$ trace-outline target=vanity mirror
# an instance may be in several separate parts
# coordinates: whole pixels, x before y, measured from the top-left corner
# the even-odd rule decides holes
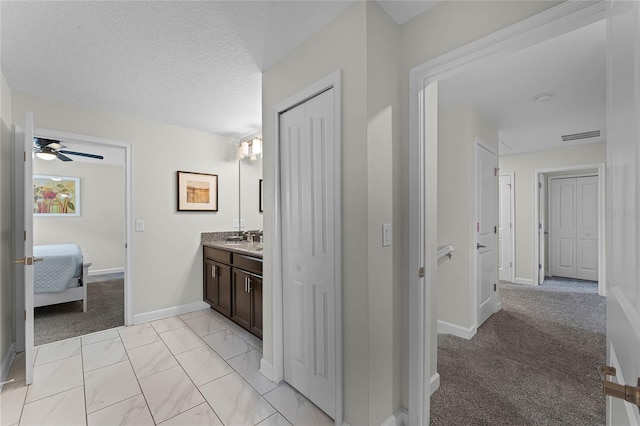
[[[252,135],[252,141],[259,140],[248,150],[248,154],[254,155],[244,155],[244,158],[240,159],[242,155],[238,155],[239,179],[239,221],[241,231],[254,230],[263,230],[263,214],[261,210],[261,188],[262,172],[261,135]],[[243,149],[241,144],[239,151]]]

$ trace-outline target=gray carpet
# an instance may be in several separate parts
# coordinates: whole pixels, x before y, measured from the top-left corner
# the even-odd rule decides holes
[[[557,291],[587,293],[598,293],[598,282],[594,281],[581,280],[561,277],[546,277],[541,287],[548,290]]]
[[[431,425],[605,425],[605,403],[596,369],[605,363],[606,349],[605,298],[594,294],[574,292],[562,292],[552,289],[500,283],[502,310],[486,321],[471,341],[448,335],[440,335],[438,341],[438,371],[441,376],[441,386],[431,397]]]
[[[124,325],[124,279],[107,280],[103,281],[99,277],[93,282],[89,282],[87,290],[88,308],[86,313],[82,311],[82,301],[71,302],[35,308],[34,315],[34,345],[36,346]]]

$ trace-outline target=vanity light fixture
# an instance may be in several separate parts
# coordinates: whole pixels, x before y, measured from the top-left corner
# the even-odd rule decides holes
[[[237,150],[237,159],[242,160],[249,157],[251,161],[255,161],[257,159],[257,155],[262,155],[262,140],[259,138],[255,138],[251,140],[243,141],[238,145]]]

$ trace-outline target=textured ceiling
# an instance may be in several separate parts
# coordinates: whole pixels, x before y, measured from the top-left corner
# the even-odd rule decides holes
[[[461,101],[470,101],[500,129],[501,155],[544,150],[606,140],[605,128],[606,122],[606,49],[606,22],[601,21],[505,57],[487,63],[439,83],[439,97],[442,107]],[[585,132],[594,130],[603,130],[602,137],[562,143],[561,135]],[[534,103],[535,96],[545,93],[553,94],[552,99],[545,103]]]
[[[86,105],[229,136],[241,136],[261,128],[261,73],[348,7],[349,1],[268,1],[263,2],[227,1],[186,2],[92,1],[14,2],[0,1],[1,69],[12,89],[63,101]]]

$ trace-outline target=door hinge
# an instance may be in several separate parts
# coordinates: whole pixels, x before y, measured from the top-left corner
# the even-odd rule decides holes
[[[542,230],[542,225],[543,224],[539,223],[539,230]]]
[[[27,239],[27,233],[25,229],[24,234],[24,241],[28,240]]]
[[[419,277],[422,278],[425,276],[425,269],[424,267],[420,267],[418,273]]]
[[[512,229],[512,223],[510,223],[509,226],[510,229]]]
[[[494,234],[497,234],[497,226],[494,226]]]
[[[494,176],[498,176],[499,170],[500,170],[499,167],[495,167],[494,170]]]
[[[538,184],[538,188],[541,189],[542,189],[542,183],[539,182]]]
[[[28,311],[24,310],[24,318],[25,322],[27,318],[27,312]]]
[[[542,268],[542,264],[539,264],[539,270],[543,269]]]
[[[23,162],[26,162],[26,152],[23,152]]]
[[[497,285],[498,284],[494,283],[494,292],[497,291]]]
[[[511,261],[510,263],[510,267],[513,267],[513,265]]]

